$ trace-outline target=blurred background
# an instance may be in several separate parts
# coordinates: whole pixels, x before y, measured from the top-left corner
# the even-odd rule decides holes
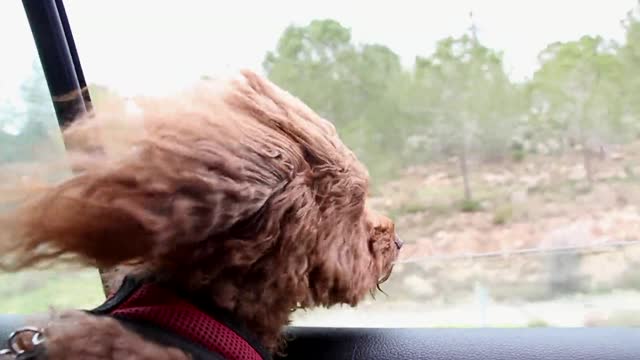
[[[65,2],[97,112],[105,102],[126,102],[138,95],[168,94],[204,78],[230,74],[243,66],[257,70],[297,96],[334,123],[343,139],[369,167],[373,182],[371,205],[395,218],[398,230],[407,244],[390,280],[381,287],[385,290],[356,309],[341,307],[294,313],[295,324],[310,326],[530,327],[553,326],[640,326],[640,218],[640,8],[635,1],[476,1],[418,2],[338,1],[308,2],[288,0],[265,2],[238,1],[222,4],[216,1],[127,1],[69,0]],[[21,3],[0,2],[0,42],[5,50],[0,58],[0,161],[8,171],[0,172],[0,186],[16,180],[29,181],[48,160],[65,155],[47,88]],[[0,313],[25,313],[47,310],[49,306],[91,307],[103,300],[96,270],[59,270],[0,275]]]

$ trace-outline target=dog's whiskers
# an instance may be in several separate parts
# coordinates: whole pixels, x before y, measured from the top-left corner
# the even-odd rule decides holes
[[[388,295],[385,291],[381,289],[380,284],[379,282],[376,286],[377,290],[383,294],[387,297],[388,297]]]
[[[393,265],[392,265],[384,276],[380,279],[379,278],[378,284],[384,283],[384,282],[388,280],[391,275],[393,269]]]
[[[383,283],[388,280],[391,275],[393,267],[391,267],[387,273],[381,278],[378,281],[376,285],[376,289],[383,294],[388,297],[388,294],[379,286]],[[371,288],[370,293],[373,299],[375,300],[375,290]]]

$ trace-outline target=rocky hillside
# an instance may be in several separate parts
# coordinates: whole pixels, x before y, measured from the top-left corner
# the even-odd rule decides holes
[[[401,176],[383,186],[371,201],[375,207],[394,216],[400,233],[409,244],[404,253],[404,259],[416,259],[432,256],[473,254],[489,252],[507,252],[520,249],[585,246],[613,242],[640,240],[640,143],[608,154],[594,163],[594,185],[589,189],[579,154],[570,154],[555,157],[543,156],[528,158],[521,162],[485,165],[474,164],[471,168],[471,187],[474,194],[473,205],[462,202],[462,182],[455,161],[428,167],[416,167],[409,169]]]

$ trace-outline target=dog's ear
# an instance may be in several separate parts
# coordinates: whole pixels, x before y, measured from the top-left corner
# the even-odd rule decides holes
[[[226,231],[236,223],[258,211],[277,185],[267,179],[252,181],[233,175],[234,165],[222,163],[208,169],[179,156],[173,159],[164,154],[141,154],[135,163],[104,170],[87,172],[51,189],[24,206],[9,219],[4,219],[5,224],[0,246],[5,255],[0,262],[6,266],[23,267],[42,260],[72,256],[92,265],[107,267],[130,261],[147,261],[160,260],[182,246],[201,242],[209,237]]]
[[[371,228],[367,220],[365,206],[367,178],[351,172],[343,172],[329,166],[315,168],[299,179],[281,195],[279,204],[293,210],[289,218],[282,222],[279,229],[281,233],[280,253],[282,258],[273,260],[279,263],[274,271],[288,274],[292,282],[290,291],[294,289],[299,304],[304,307],[328,306],[340,303],[355,305],[372,289],[376,286],[379,275],[378,263],[371,251]]]
[[[280,239],[278,257],[273,259],[273,269],[268,269],[273,276],[279,277],[277,293],[287,293],[290,299],[292,291],[298,303],[303,306],[330,305],[338,303],[355,304],[376,285],[379,275],[378,264],[370,249],[371,226],[365,206],[368,190],[368,174],[366,169],[340,139],[333,125],[321,117],[299,100],[275,86],[267,80],[250,72],[244,72],[246,86],[239,86],[240,92],[231,99],[252,114],[257,121],[277,129],[299,146],[301,159],[293,161],[296,176],[277,197],[270,201],[269,217],[278,224],[272,228]],[[282,218],[274,215],[284,213]]]
[[[11,215],[0,220],[2,231],[0,235],[0,267],[18,269],[48,260],[71,259],[101,267],[109,267],[126,262],[165,263],[179,263],[180,249],[188,247],[192,249],[199,243],[228,231],[238,223],[255,215],[265,203],[287,180],[290,164],[273,161],[274,155],[262,141],[268,141],[264,127],[255,126],[250,117],[225,104],[221,96],[213,96],[205,91],[197,91],[184,97],[143,104],[143,116],[134,114],[109,125],[125,135],[129,131],[145,131],[134,136],[98,137],[99,131],[113,114],[107,112],[74,124],[64,132],[93,145],[91,149],[83,148],[69,157],[78,173],[70,179],[43,191]],[[104,151],[104,141],[121,141],[113,152]],[[196,255],[184,251],[182,260],[187,261]]]

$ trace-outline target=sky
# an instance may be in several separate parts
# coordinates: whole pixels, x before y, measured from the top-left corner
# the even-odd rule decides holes
[[[294,0],[247,1],[189,0],[174,1],[150,0],[64,0],[84,70],[88,81],[109,86],[124,95],[151,95],[172,92],[193,82],[202,75],[227,75],[243,67],[260,70],[265,53],[273,48],[284,29],[291,24],[303,25],[315,18],[334,18],[351,29],[355,42],[380,43],[388,46],[402,57],[404,64],[410,65],[416,55],[429,55],[440,38],[461,35],[471,25],[468,14],[472,10],[481,41],[491,47],[503,51],[507,70],[514,79],[524,79],[535,71],[537,64],[536,55],[550,42],[574,40],[583,35],[597,35],[621,41],[625,35],[620,22],[638,0],[459,0],[423,1],[335,0],[312,1]],[[0,0],[0,42],[4,53],[0,59],[0,103],[18,101],[18,85],[29,76],[36,53],[20,0]]]

